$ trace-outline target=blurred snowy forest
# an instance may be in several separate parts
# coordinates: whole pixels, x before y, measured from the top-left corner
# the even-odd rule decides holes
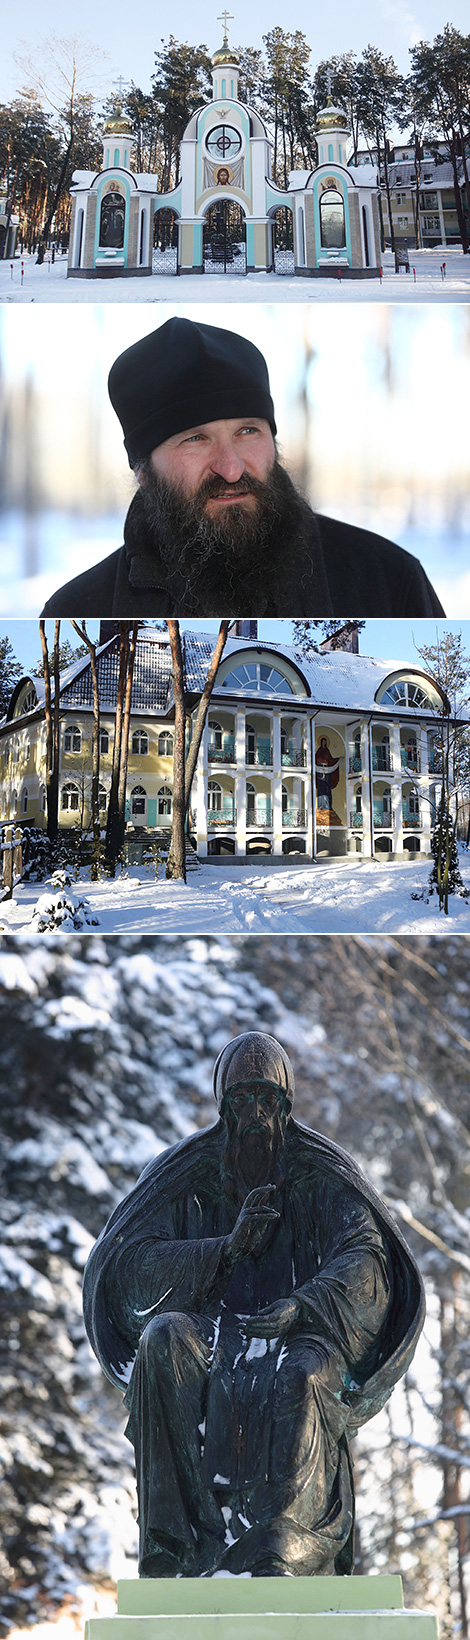
[[[136,1535],[132,1451],[125,1438],[120,1396],[108,1385],[89,1350],[81,1321],[80,1280],[89,1247],[116,1203],[158,1149],[215,1118],[210,1081],[214,1059],[227,1038],[247,1028],[264,1028],[280,1038],[294,1059],[298,1117],[349,1149],[392,1207],[417,1256],[428,1288],[428,1320],[412,1369],[382,1414],[366,1426],[354,1450],[358,1511],[357,1572],[402,1571],[407,1603],[439,1612],[441,1640],[468,1636],[467,1607],[470,1596],[470,1097],[469,942],[466,937],[401,939],[302,937],[217,939],[56,936],[4,941],[0,948],[0,1140],[3,1176],[0,1266],[2,1408],[0,1414],[0,1453],[6,1472],[0,1507],[2,1633],[69,1613],[80,1619],[86,1606],[105,1601],[117,1575],[135,1575]]]

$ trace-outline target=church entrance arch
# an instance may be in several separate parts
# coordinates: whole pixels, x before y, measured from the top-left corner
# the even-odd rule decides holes
[[[204,215],[203,246],[204,272],[209,273],[246,274],[246,225],[244,213],[238,202],[230,198],[221,198],[211,202]]]
[[[273,244],[273,263],[275,272],[282,275],[294,273],[293,222],[293,215],[291,207],[287,205],[271,213]]]
[[[178,260],[178,216],[172,208],[157,206],[154,214],[153,233],[152,272],[159,274],[177,274]]]

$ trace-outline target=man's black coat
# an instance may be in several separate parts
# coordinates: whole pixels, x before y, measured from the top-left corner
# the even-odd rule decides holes
[[[123,546],[96,566],[68,582],[47,601],[42,615],[68,617],[214,617],[223,614],[280,617],[412,617],[444,614],[443,608],[418,560],[398,546],[373,533],[314,513],[302,502],[299,512],[300,525],[287,544],[282,542],[260,581],[253,608],[247,608],[242,574],[238,591],[227,593],[227,608],[212,607],[211,590],[205,585],[203,569],[190,598],[176,588],[147,532],[141,496],[137,491],[127,515]]]

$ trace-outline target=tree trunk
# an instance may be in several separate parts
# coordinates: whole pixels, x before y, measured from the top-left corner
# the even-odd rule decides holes
[[[133,679],[137,635],[139,623],[135,620],[130,627],[128,649],[127,674],[122,721],[122,732],[120,766],[118,791],[117,822],[118,853],[122,850],[125,833],[125,814],[128,762],[128,751]]]
[[[100,749],[100,710],[98,680],[96,660],[96,646],[86,632],[85,620],[80,625],[72,619],[71,624],[86,644],[90,655],[93,701],[92,769],[91,813],[93,836],[93,846],[92,879],[99,877],[101,834],[99,799]]]
[[[47,834],[51,847],[56,843],[58,831],[59,748],[59,643],[60,621],[55,623],[54,649],[53,653],[54,697],[54,706],[52,700],[50,659],[45,630],[45,622],[41,619],[39,626],[43,658],[45,691],[46,749],[46,790]]]
[[[121,753],[123,708],[128,656],[128,623],[120,621],[120,645],[118,682],[115,717],[115,726],[110,794],[109,798],[105,849],[107,865],[110,875],[114,877],[118,847],[118,799]]]
[[[171,841],[166,870],[166,878],[186,881],[185,821],[185,712],[183,662],[179,621],[170,620],[167,622],[172,658],[175,705],[175,726],[173,772],[173,809]]]
[[[206,680],[192,728],[192,734],[185,769],[185,814],[188,809],[192,782],[194,777],[202,735],[215,680],[225,646],[231,620],[227,619],[220,623],[219,632],[216,645],[213,652],[207,674]]]

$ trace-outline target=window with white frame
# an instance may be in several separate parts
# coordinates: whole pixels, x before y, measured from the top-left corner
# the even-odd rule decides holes
[[[64,737],[64,752],[69,752],[78,753],[81,751],[82,737],[80,726],[75,724],[65,726]]]
[[[149,747],[149,741],[147,731],[144,729],[137,729],[133,732],[132,739],[132,753],[138,755],[148,755]]]
[[[107,728],[101,725],[100,732],[100,752],[103,756],[109,754],[109,733]]]
[[[222,808],[222,789],[219,783],[211,779],[208,783],[208,809],[212,812],[221,812]]]
[[[79,808],[80,795],[78,786],[72,782],[66,782],[62,788],[61,797],[61,810],[70,812],[72,811],[77,812]]]
[[[172,756],[173,754],[174,745],[173,736],[171,732],[167,730],[163,730],[159,735],[158,744],[158,752],[160,756]]]

